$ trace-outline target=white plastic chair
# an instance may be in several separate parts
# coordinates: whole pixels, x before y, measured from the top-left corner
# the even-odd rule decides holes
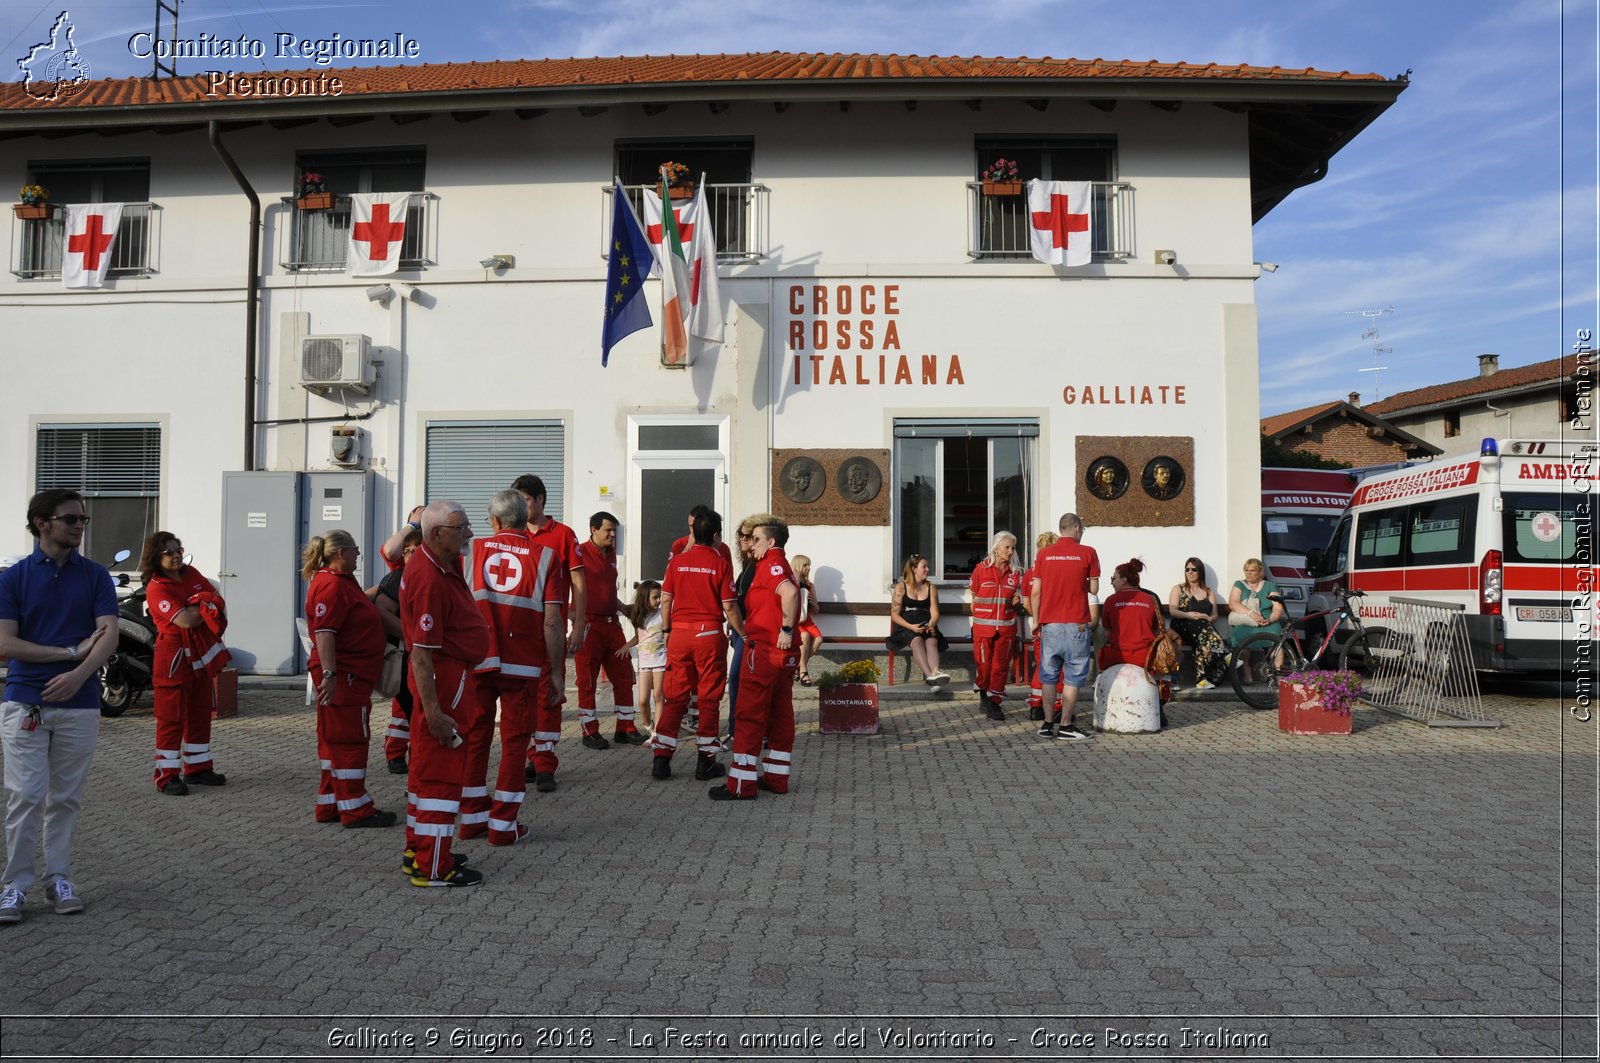
[[[297,633],[307,662],[306,695],[305,705],[311,705],[315,703],[317,695],[317,689],[313,677],[310,673],[309,662],[313,647],[312,641],[306,620],[302,617],[297,617],[294,622]]]

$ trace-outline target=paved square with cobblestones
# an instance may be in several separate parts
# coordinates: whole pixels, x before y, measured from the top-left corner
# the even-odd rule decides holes
[[[166,798],[148,783],[153,730],[148,703],[104,724],[77,847],[76,881],[90,905],[84,916],[55,916],[36,887],[21,925],[0,928],[1,1049],[6,1056],[523,1056],[836,1057],[1148,1055],[1537,1056],[1595,1052],[1595,732],[1549,699],[1486,697],[1500,730],[1441,730],[1360,708],[1350,738],[1281,735],[1272,716],[1224,699],[1176,703],[1161,735],[1101,735],[1083,746],[1039,740],[1021,716],[991,724],[970,697],[885,689],[882,734],[866,738],[818,735],[814,692],[800,690],[794,792],[737,805],[710,803],[682,753],[673,780],[653,782],[644,749],[585,750],[568,720],[558,792],[527,796],[533,843],[506,850],[464,845],[488,880],[473,890],[415,890],[399,872],[402,833],[314,825],[314,720],[300,690],[246,688],[238,717],[218,721],[212,746],[228,786]],[[380,807],[404,810],[404,778],[388,775],[375,747],[370,784]]]

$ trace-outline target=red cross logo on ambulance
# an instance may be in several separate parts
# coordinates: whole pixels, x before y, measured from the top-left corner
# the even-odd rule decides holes
[[[502,593],[510,591],[518,585],[523,575],[522,563],[516,555],[503,551],[497,551],[488,557],[484,565],[484,577],[487,584],[492,590]]]
[[[1530,529],[1535,538],[1540,542],[1547,543],[1555,542],[1560,539],[1563,529],[1561,520],[1552,512],[1545,511],[1535,515],[1530,522]]]

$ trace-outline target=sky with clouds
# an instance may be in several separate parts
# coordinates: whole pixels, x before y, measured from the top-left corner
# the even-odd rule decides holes
[[[801,5],[749,0],[477,0],[469,6],[404,0],[359,4],[287,4],[264,0],[181,0],[181,36],[359,36],[404,32],[420,41],[423,61],[774,50],[1071,57],[1256,64],[1412,75],[1398,103],[1335,158],[1325,179],[1293,194],[1255,227],[1256,257],[1282,266],[1258,282],[1263,413],[1279,412],[1359,392],[1363,402],[1430,383],[1476,375],[1478,353],[1497,352],[1502,368],[1554,358],[1597,322],[1597,49],[1600,0],[1270,0],[991,0],[980,7],[967,0],[809,0]],[[153,0],[9,0],[0,16],[0,57],[21,56],[65,7],[78,28],[76,43],[98,77],[145,75],[149,63],[129,55],[128,36],[151,27]],[[308,66],[269,61],[238,63],[240,71]],[[1381,356],[1361,333],[1377,326]],[[196,72],[203,64],[186,60],[179,73]],[[1368,319],[1351,312],[1394,310]]]

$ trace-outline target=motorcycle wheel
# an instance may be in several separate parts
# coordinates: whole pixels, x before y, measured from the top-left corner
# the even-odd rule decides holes
[[[132,704],[135,699],[135,692],[125,672],[108,664],[102,667],[100,674],[101,694],[101,717],[112,718],[121,716]]]

